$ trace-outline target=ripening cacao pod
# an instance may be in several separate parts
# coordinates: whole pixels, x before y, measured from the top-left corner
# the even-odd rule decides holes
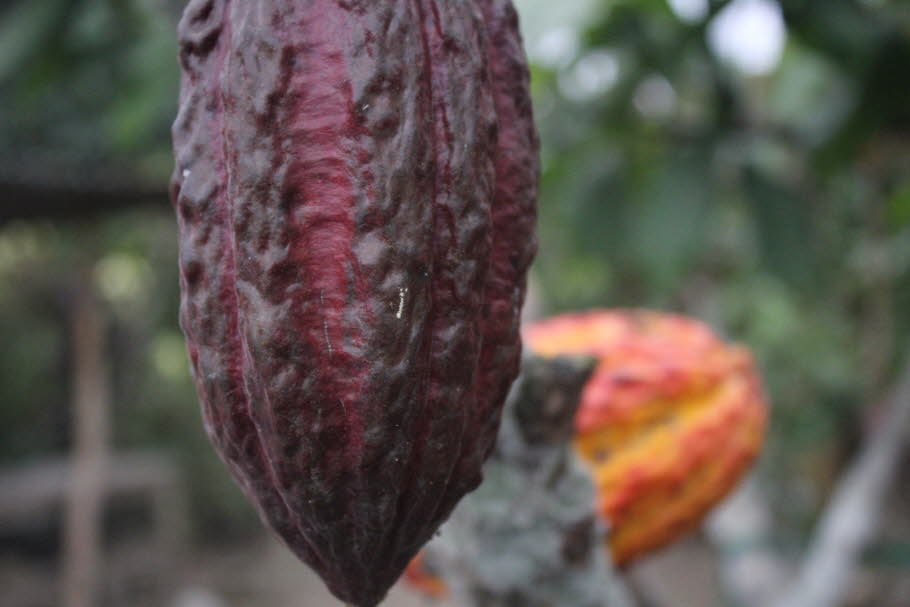
[[[405,586],[411,590],[429,599],[441,599],[449,596],[450,590],[438,568],[428,563],[425,554],[426,550],[423,550],[412,559],[407,566],[401,579]]]
[[[410,562],[405,570],[401,579],[412,589],[429,598],[438,599],[448,596],[449,590],[436,568],[426,562],[425,551],[420,551]]]
[[[576,417],[575,448],[591,469],[598,500],[598,511],[609,524],[609,548],[615,564],[628,564],[636,557],[667,544],[698,525],[707,513],[746,472],[760,450],[766,425],[766,404],[758,373],[746,348],[725,344],[706,325],[687,317],[650,311],[600,310],[552,317],[527,327],[524,333],[526,346],[540,356],[584,354],[596,357],[599,363],[584,388]],[[434,597],[445,595],[445,587],[433,565],[418,557],[409,565],[405,578],[409,586]]]
[[[509,0],[191,0],[179,25],[182,82],[179,112],[173,130],[176,164],[171,190],[180,228],[181,319],[208,436],[264,520],[302,560],[314,568],[338,598],[358,606],[375,605],[460,499],[481,481],[481,465],[492,448],[504,397],[518,370],[520,350],[518,325],[527,268],[534,254],[537,143],[516,14]]]
[[[585,387],[576,420],[576,449],[592,470],[601,513],[610,525],[609,545],[615,563],[624,564],[640,555],[664,545],[697,526],[710,509],[723,498],[749,468],[760,451],[765,431],[767,410],[759,375],[747,349],[722,342],[707,325],[683,316],[647,311],[602,310],[554,317],[531,326],[524,333],[529,348],[543,356],[586,354],[596,356],[600,363]]]

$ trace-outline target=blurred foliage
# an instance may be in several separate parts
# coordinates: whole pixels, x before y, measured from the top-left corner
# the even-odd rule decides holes
[[[44,0],[7,2],[0,13],[0,115],[5,117],[0,128],[2,175],[13,169],[32,175],[36,158],[44,169],[51,167],[77,175],[86,168],[97,174],[103,165],[151,179],[160,179],[172,163],[166,136],[173,116],[178,83],[175,55],[175,7],[160,0]]]
[[[544,149],[544,171],[541,207],[541,255],[536,267],[550,310],[595,306],[647,306],[680,310],[702,318],[752,347],[763,366],[774,405],[773,430],[764,469],[784,519],[804,529],[863,428],[863,419],[875,413],[864,407],[880,396],[906,347],[908,324],[910,225],[907,207],[910,165],[910,80],[901,77],[910,67],[910,10],[903,2],[785,1],[779,4],[788,35],[780,62],[769,74],[745,75],[711,47],[711,25],[731,3],[708,2],[703,17],[683,20],[665,2],[618,1],[599,3],[571,45],[575,52],[548,65],[536,65],[534,84]]]
[[[712,27],[732,3],[720,1],[619,0],[547,2],[521,1],[532,60],[536,112],[544,144],[539,258],[534,271],[547,312],[598,306],[643,306],[684,311],[752,347],[764,370],[774,407],[772,438],[761,471],[766,485],[777,497],[782,534],[797,542],[819,507],[908,346],[910,286],[910,6],[897,0],[764,0],[782,15],[786,37],[779,62],[767,73],[745,73],[712,45]],[[160,212],[128,210],[99,221],[10,223],[0,226],[0,325],[6,346],[0,353],[0,463],[66,450],[68,443],[67,291],[77,266],[89,264],[110,314],[112,359],[116,377],[115,446],[155,446],[174,450],[190,478],[197,518],[209,535],[248,525],[253,518],[204,441],[177,323],[176,227],[165,205]],[[174,114],[177,85],[174,28],[180,3],[166,0],[17,0],[0,11],[0,175],[107,172],[165,182],[171,165],[167,127]]]

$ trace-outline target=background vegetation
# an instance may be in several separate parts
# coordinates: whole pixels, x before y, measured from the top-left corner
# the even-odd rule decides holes
[[[544,313],[603,306],[655,307],[693,314],[753,349],[764,371],[773,408],[770,441],[756,475],[775,522],[768,542],[787,556],[802,552],[838,478],[882,413],[879,404],[902,367],[910,333],[910,7],[899,0],[695,0],[520,1],[532,65],[536,111],[544,145],[540,218],[541,246],[533,277]],[[171,165],[169,133],[177,92],[174,28],[181,3],[174,0],[20,0],[6,2],[0,13],[0,336],[0,463],[9,470],[40,457],[66,455],[71,445],[71,298],[89,276],[106,309],[113,384],[111,440],[114,450],[156,449],[175,456],[190,488],[193,537],[201,545],[247,538],[259,525],[204,441],[178,327],[175,224],[165,196]],[[893,584],[910,577],[910,461],[905,457],[890,485],[880,533],[865,556],[864,567]],[[0,551],[20,556],[22,545],[0,540]]]

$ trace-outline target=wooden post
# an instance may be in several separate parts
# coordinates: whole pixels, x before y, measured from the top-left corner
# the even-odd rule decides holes
[[[82,281],[76,288],[71,302],[70,329],[73,356],[72,433],[73,439],[71,473],[68,479],[68,494],[65,510],[61,594],[61,606],[66,607],[91,607],[98,604],[98,582],[100,559],[100,542],[107,460],[109,425],[110,387],[109,372],[105,355],[105,322],[92,286],[90,272],[84,272]]]

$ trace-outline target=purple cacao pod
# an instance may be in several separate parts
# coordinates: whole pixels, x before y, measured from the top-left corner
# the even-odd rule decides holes
[[[480,483],[481,465],[492,448],[505,395],[518,370],[520,347],[518,325],[527,269],[534,255],[537,146],[517,17],[509,0],[191,0],[179,25],[182,82],[179,112],[173,130],[176,164],[171,190],[180,228],[181,316],[206,431],[227,466],[262,517],[296,555],[315,569],[338,598],[359,606],[376,605],[463,495]]]

